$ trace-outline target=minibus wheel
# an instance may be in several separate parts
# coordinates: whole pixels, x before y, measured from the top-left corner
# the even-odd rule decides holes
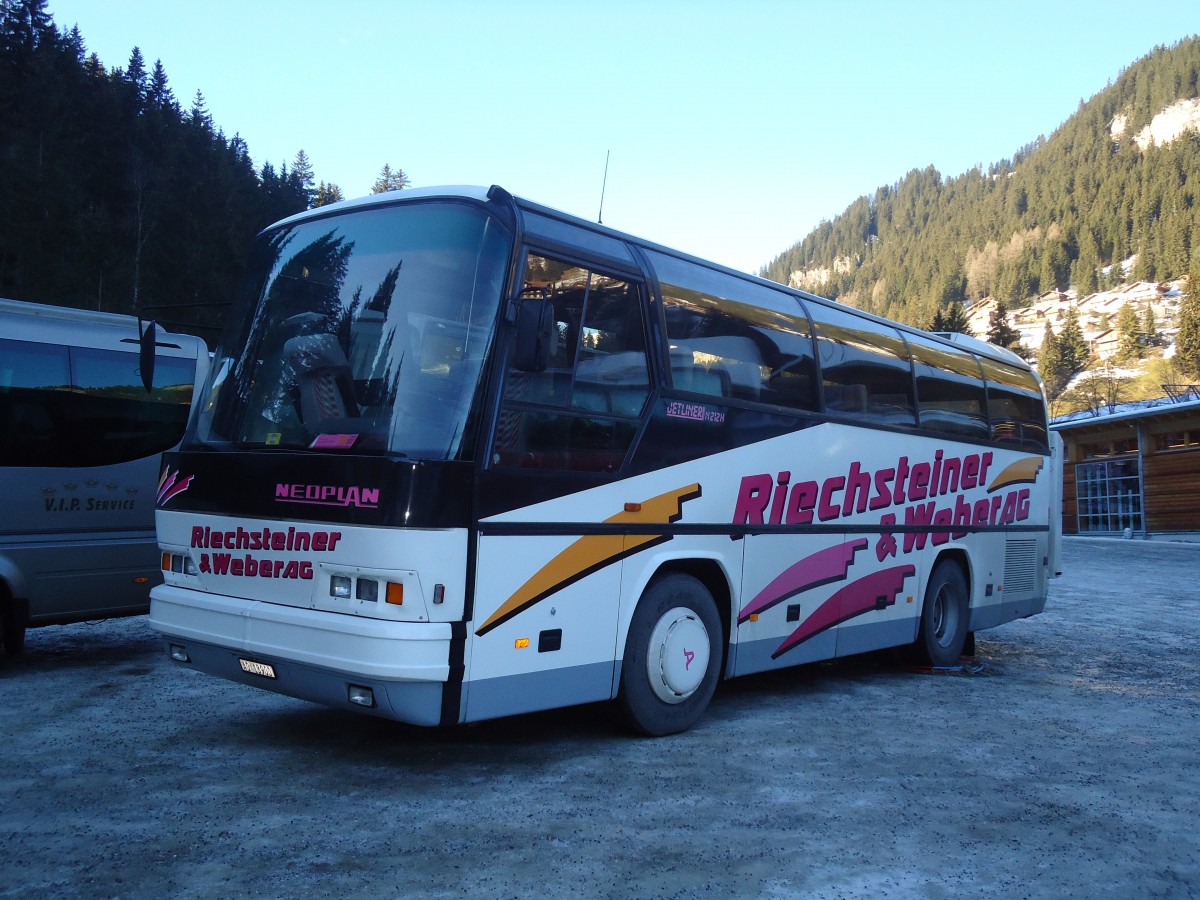
[[[918,635],[913,649],[916,663],[938,667],[951,667],[959,663],[967,637],[969,612],[967,584],[961,568],[955,561],[943,560],[935,566],[927,585]]]
[[[698,579],[682,573],[672,573],[651,582],[639,601],[630,624],[624,653],[617,704],[631,728],[646,735],[661,736],[685,731],[697,721],[708,706],[718,681],[722,656],[720,619],[712,595]]]
[[[26,615],[25,604],[20,603],[13,598],[6,588],[0,585],[0,641],[5,652],[10,655],[18,655],[23,651],[26,626]]]

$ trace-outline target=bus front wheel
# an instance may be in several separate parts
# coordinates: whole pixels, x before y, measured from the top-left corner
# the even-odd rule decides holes
[[[698,721],[712,698],[719,677],[722,655],[720,621],[712,595],[699,580],[686,574],[674,573],[652,582],[641,598],[630,623],[621,672],[618,706],[631,727],[646,735],[661,736],[685,731]]]
[[[959,663],[967,637],[969,607],[967,585],[961,567],[951,560],[944,560],[936,565],[927,585],[919,631],[914,647],[915,662],[936,667],[950,667]]]

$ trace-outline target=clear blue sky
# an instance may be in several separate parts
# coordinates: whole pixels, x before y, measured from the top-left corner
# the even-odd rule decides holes
[[[367,194],[384,162],[407,172],[414,186],[496,183],[521,196],[588,218],[597,218],[607,156],[604,224],[747,271],[755,271],[857,198],[932,163],[947,177],[1012,155],[1021,146],[1053,130],[1134,61],[1154,49],[1200,32],[1200,4],[1194,0],[981,3],[772,0],[563,0],[428,0],[204,0],[48,0],[58,27],[78,25],[87,47],[108,67],[124,67],[136,45],[150,66],[161,59],[177,99],[187,109],[199,89],[218,128],[244,138],[257,165],[289,163],[304,149],[318,179],[338,184],[347,198]]]

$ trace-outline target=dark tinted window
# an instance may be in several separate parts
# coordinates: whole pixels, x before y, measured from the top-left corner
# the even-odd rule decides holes
[[[1048,446],[1045,406],[1039,384],[1031,372],[1002,364],[984,357],[981,361],[987,383],[987,400],[992,439],[996,442],[1033,450],[1046,450]]]
[[[907,339],[913,356],[920,427],[924,430],[943,432],[986,440],[989,434],[986,410],[986,393],[979,364],[973,355],[953,349],[916,335],[907,334]]]
[[[539,238],[554,243],[559,243],[571,248],[582,247],[590,254],[608,258],[630,266],[637,266],[628,247],[622,240],[600,233],[580,230],[577,225],[565,223],[556,219],[525,210],[523,214],[524,233],[531,243],[540,242]]]
[[[817,409],[814,354],[808,319],[798,301],[790,295],[657,253],[648,253],[660,282],[666,319],[672,386],[678,390],[811,410]]]
[[[832,307],[810,303],[810,311],[814,320],[821,365],[825,406],[829,413],[849,415],[885,424],[915,425],[912,374],[907,347],[895,329]]]
[[[191,403],[195,361],[161,356],[156,359],[153,390],[148,394],[142,385],[136,352],[118,352],[0,339],[0,465],[71,467],[107,465],[151,456],[179,443]]]
[[[591,471],[614,471],[622,465],[650,391],[640,288],[629,281],[532,253],[527,261],[523,290],[524,296],[549,298],[555,308],[556,347],[545,372],[529,373],[510,367],[506,377],[503,406],[496,436],[493,459],[497,465]]]

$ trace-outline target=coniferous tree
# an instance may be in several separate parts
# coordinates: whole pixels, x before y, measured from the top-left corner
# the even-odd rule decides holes
[[[961,301],[952,299],[943,310],[939,309],[935,317],[931,331],[943,333],[958,333],[970,335],[969,321]]]
[[[132,50],[128,64],[124,74],[124,82],[129,85],[130,91],[129,95],[134,113],[140,113],[144,107],[149,89],[149,76],[145,67],[144,59],[139,48],[135,46]]]
[[[1158,331],[1158,326],[1153,306],[1148,304],[1145,308],[1141,320],[1140,329],[1143,345],[1149,347],[1159,346]]]
[[[1200,378],[1200,252],[1193,253],[1192,264],[1188,277],[1188,287],[1182,298],[1179,315],[1179,325],[1175,346],[1175,358],[1177,366],[1188,378]]]
[[[1123,360],[1133,360],[1139,358],[1141,354],[1140,325],[1139,317],[1133,304],[1126,302],[1120,309],[1117,316],[1117,331],[1119,339],[1118,352],[1118,357]]]
[[[1019,332],[1008,323],[1008,309],[1004,301],[998,301],[996,308],[990,313],[987,340],[995,345],[1021,353],[1020,336]]]
[[[192,107],[189,112],[189,122],[196,127],[211,131],[213,124],[211,116],[208,111],[202,92],[198,88],[194,96]]]
[[[372,195],[402,189],[410,185],[410,180],[407,174],[401,169],[393,169],[385,162],[371,190]]]
[[[3,26],[0,30],[0,44],[5,50],[18,55],[31,56],[37,49],[55,41],[57,37],[51,16],[47,9],[47,0],[5,0],[3,8]]]
[[[1099,289],[1098,268],[1098,260],[1096,255],[1094,242],[1089,235],[1080,241],[1078,258],[1072,270],[1072,281],[1075,285],[1077,292],[1081,297],[1091,295]]]
[[[297,153],[292,166],[291,176],[295,189],[307,208],[313,205],[313,200],[316,194],[314,173],[311,164],[304,150],[300,149]]]
[[[1063,366],[1072,376],[1088,367],[1090,351],[1082,332],[1076,307],[1070,306],[1065,314],[1061,331],[1058,338],[1059,351]]]
[[[313,207],[320,207],[329,205],[341,201],[345,199],[340,187],[332,182],[328,183],[321,181],[317,187],[313,202]]]
[[[160,60],[156,60],[155,65],[149,79],[146,99],[148,106],[159,111],[171,110],[178,116],[178,106],[172,91],[169,86],[165,70]]]
[[[1064,365],[1058,339],[1053,330],[1051,323],[1048,319],[1045,324],[1043,340],[1037,355],[1037,369],[1043,381],[1048,399],[1055,399],[1062,393],[1073,374]]]

